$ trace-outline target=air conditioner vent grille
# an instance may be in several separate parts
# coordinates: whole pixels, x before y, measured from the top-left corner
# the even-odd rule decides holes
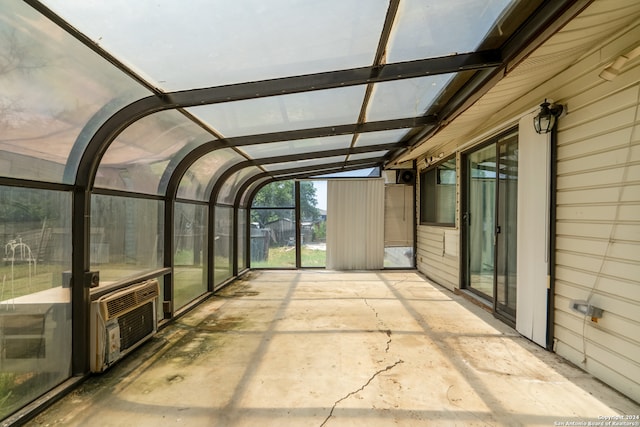
[[[149,302],[119,317],[118,321],[120,332],[120,350],[123,351],[128,349],[134,345],[154,331],[154,307],[153,303]]]
[[[132,310],[148,301],[152,300],[159,295],[159,285],[157,279],[152,279],[132,286],[104,297],[102,301],[103,313],[105,321],[122,315]]]

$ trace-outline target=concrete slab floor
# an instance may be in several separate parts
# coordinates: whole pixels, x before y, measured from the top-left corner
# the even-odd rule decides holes
[[[70,394],[31,421],[28,426],[262,426],[417,426],[441,425],[516,426],[586,425],[603,417],[625,414],[640,414],[640,406],[558,357],[525,339],[480,308],[410,272],[253,271],[164,329],[152,340],[102,375],[93,376]]]

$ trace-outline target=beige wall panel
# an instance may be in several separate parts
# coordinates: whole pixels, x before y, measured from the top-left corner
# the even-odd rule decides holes
[[[617,203],[619,197],[621,202],[637,202],[640,198],[640,184],[629,184],[624,186],[621,195],[619,186],[614,186],[599,188],[594,188],[562,191],[557,194],[557,199],[558,203],[563,205],[583,203],[586,198],[590,198],[593,203]]]
[[[585,143],[585,140],[570,141],[563,141],[563,145],[558,147],[558,156],[564,160],[568,160],[585,155],[585,153],[591,153],[596,154],[606,152],[613,148],[614,149],[627,146],[633,130],[632,126],[630,126],[602,135],[594,136],[588,139],[588,143]]]
[[[609,132],[623,128],[629,128],[631,123],[634,119],[636,112],[635,107],[630,107],[620,111],[615,112],[589,121],[589,117],[579,118],[574,117],[571,119],[580,124],[570,129],[565,129],[565,124],[563,119],[568,119],[571,113],[559,121],[559,132],[567,131],[571,133],[566,135],[566,140],[570,142],[576,140],[585,140],[598,135],[605,134]],[[559,142],[559,146],[562,146],[565,139],[565,135]],[[580,114],[582,110],[572,113],[576,115]]]
[[[626,280],[633,280],[637,281],[640,276],[640,263],[636,262],[623,262],[612,260],[606,260],[602,262],[602,256],[591,256],[583,254],[578,251],[568,252],[557,252],[557,267],[564,266],[568,266],[593,272],[611,276]],[[640,312],[640,306],[637,311]]]
[[[640,385],[639,381],[634,381],[640,373],[640,366],[632,360],[619,353],[611,351],[610,346],[611,340],[607,339],[603,342],[596,339],[589,337],[583,342],[582,336],[574,333],[568,329],[560,328],[558,338],[563,342],[580,352],[582,352],[584,346],[586,351],[589,356],[586,366],[595,361],[599,363],[606,364],[610,370],[625,378],[633,383]]]
[[[557,235],[580,235],[585,237],[600,238],[609,238],[611,233],[612,225],[608,223],[568,222],[560,221],[557,225]],[[634,241],[640,241],[640,227],[632,224],[619,224],[616,225],[612,238],[617,240]]]
[[[609,343],[608,345],[621,356],[632,360],[633,356],[638,350],[638,346],[634,341],[634,337],[624,332],[629,330],[632,322],[627,319],[617,316],[609,316],[613,319],[605,323],[601,318],[597,324],[588,319],[584,322],[583,317],[570,309],[569,300],[562,300],[567,303],[560,304],[556,309],[555,313],[556,321],[561,324],[567,329],[573,331],[582,331],[584,326],[587,338],[592,341]],[[616,328],[620,328],[623,333],[616,332]]]
[[[614,92],[603,93],[604,97],[596,100],[591,96],[591,103],[586,104],[579,108],[569,109],[568,114],[562,117],[560,131],[566,131],[576,127],[591,123],[595,120],[601,119],[604,117],[618,116],[618,111],[624,113],[621,117],[621,123],[615,120],[607,121],[606,129],[611,129],[621,125],[628,127],[632,122],[630,118],[634,116],[637,97],[637,87],[630,87]],[[606,87],[606,81],[598,82],[598,86],[603,85]],[[631,116],[625,119],[624,114],[630,114]]]
[[[597,377],[606,376],[610,384],[636,401],[638,400],[640,387],[638,383],[629,379],[628,372],[636,373],[640,368],[636,365],[623,358],[609,356],[606,346],[602,346],[596,343],[588,341],[586,347],[589,352],[603,357],[608,360],[604,360],[597,358],[589,358],[586,363],[582,363],[582,351],[581,338],[566,333],[566,329],[558,332],[563,340],[558,344],[557,349],[558,354],[569,359],[573,358],[580,361],[575,364],[593,373]],[[567,344],[573,337],[573,343],[581,347],[576,348]],[[615,369],[610,368],[612,363]]]
[[[629,324],[630,328],[626,331],[624,331],[625,335],[637,338],[637,328],[639,322],[640,324],[640,311],[637,310],[638,302],[629,300],[622,299],[617,296],[606,295],[598,292],[595,292],[593,304],[603,309],[609,313],[615,313],[617,317],[622,317],[629,320]],[[556,292],[557,298],[562,297],[568,300],[584,300],[587,296],[584,288],[580,288],[566,282],[558,281]],[[563,302],[561,299],[557,299],[557,307],[568,306],[568,303]],[[599,321],[606,324],[606,317],[607,313],[604,313],[603,318]],[[576,333],[581,334],[582,330],[575,330]],[[640,343],[638,343],[639,348],[640,350]]]
[[[568,251],[573,250],[577,247],[581,248],[580,252],[587,255],[600,256],[606,255],[609,259],[616,259],[620,261],[627,261],[632,262],[637,261],[640,250],[640,242],[630,242],[626,243],[620,242],[610,242],[604,239],[596,240],[582,237],[568,237],[558,236],[556,240],[556,248],[560,251],[564,250]]]
[[[608,186],[615,185],[620,185],[625,172],[623,167],[617,167],[604,170],[600,170],[571,175],[558,176],[558,187],[559,191],[584,187]],[[627,177],[627,182],[640,179],[640,165],[630,165],[627,169],[626,173]]]
[[[612,205],[592,205],[594,206],[573,204],[565,206],[558,207],[558,220],[565,220],[572,219],[580,221],[606,221],[610,222],[631,221],[637,221],[640,217],[638,217],[639,207],[635,204],[622,204],[618,206]],[[616,215],[618,215],[619,220],[615,220]]]
[[[634,145],[630,150],[627,143],[626,145],[611,149],[607,151],[578,157],[558,163],[558,173],[562,175],[571,174],[578,174],[598,170],[608,170],[613,168],[617,169],[628,161],[636,161],[640,160],[640,145]]]
[[[607,82],[601,79],[593,81],[599,72],[600,68],[595,71],[585,74],[583,77],[574,79],[560,90],[558,96],[566,97],[565,93],[571,97],[567,105],[569,111],[578,110],[586,105],[590,105],[596,100],[610,96],[612,92],[611,82]],[[636,83],[636,77],[632,74],[640,72],[640,64],[636,64],[633,68],[626,72],[616,78],[616,83],[617,87],[623,87],[625,91],[627,87]],[[600,52],[593,54],[596,64],[600,62]],[[575,87],[583,89],[576,94]],[[637,37],[637,34],[632,34],[633,37]]]
[[[598,221],[614,221],[618,209],[614,204],[604,205],[589,205],[585,203],[585,204],[578,205],[578,204],[559,206],[557,210],[557,216],[558,220]]]
[[[445,246],[445,242],[457,241],[459,238],[458,230],[427,226],[418,226],[418,238],[417,265],[418,270],[430,279],[443,286],[451,290],[458,287],[459,273],[459,260],[457,256],[452,256],[444,254]]]
[[[625,295],[625,299],[632,303],[640,303],[640,284],[634,281],[626,281],[615,277],[603,276],[601,275],[597,284],[598,285],[597,292],[601,294],[605,293],[613,296],[618,295]],[[595,273],[563,267],[556,270],[556,276],[557,280],[572,284],[576,286],[581,286],[585,289],[591,289],[596,282],[597,277]]]
[[[595,361],[591,361],[587,367],[578,362],[575,363],[582,368],[586,369],[598,378],[607,378],[608,384],[636,401],[640,401],[640,394],[638,391],[639,387],[636,383],[632,382],[625,376],[611,371],[607,366]],[[569,346],[562,342],[559,342],[557,349],[557,353],[568,360],[581,360],[581,352]]]

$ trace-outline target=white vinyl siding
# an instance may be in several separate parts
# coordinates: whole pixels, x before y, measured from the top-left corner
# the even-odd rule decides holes
[[[445,229],[437,227],[425,226],[418,226],[418,236],[417,267],[425,276],[439,284],[453,291],[454,289],[459,287],[459,231],[456,229]]]
[[[569,86],[570,92],[564,86],[562,103],[568,106],[569,113],[559,121],[558,148],[556,275],[554,332],[557,352],[637,401],[640,401],[640,129],[638,109],[640,94],[640,65],[636,64],[609,83],[596,77],[598,70],[576,77]],[[596,322],[571,310],[570,300],[587,300],[604,310],[603,317]]]
[[[417,225],[417,242],[416,265],[417,269],[429,279],[446,288],[453,291],[459,287],[459,272],[460,268],[459,249],[460,234],[458,228],[421,225]],[[420,198],[420,180],[416,181],[416,194],[418,198],[417,203],[424,203]],[[459,210],[457,207],[458,199],[456,195],[456,217]],[[418,221],[419,224],[420,209],[417,209]],[[459,182],[458,175],[455,180]]]
[[[598,74],[622,54],[637,46],[640,23],[636,20],[597,46],[590,41],[638,6],[633,0],[619,0],[614,11],[597,24],[592,19],[614,2],[596,2],[589,8],[590,14],[576,21],[573,29],[563,35],[574,41],[565,41],[568,46],[590,45],[590,50],[580,58],[570,58],[565,43],[558,42],[532,54],[523,64],[525,68],[517,68],[456,120],[429,140],[429,149],[414,152],[420,165],[435,157],[465,150],[511,126],[520,118],[538,111],[538,106],[545,98],[564,105],[567,112],[558,121],[558,156],[554,315],[553,332],[556,352],[636,401],[640,401],[640,117],[638,101],[640,97],[640,57],[629,61],[613,81],[602,80]],[[459,287],[459,257],[443,254],[444,233],[458,234],[460,230],[418,225],[417,264],[419,270],[438,283],[450,289]],[[596,323],[571,310],[569,301],[589,299],[594,305],[604,309],[603,317]],[[541,73],[550,71],[546,79],[530,84],[531,73],[526,67]],[[555,69],[547,59],[552,57],[559,66]],[[499,105],[489,117],[486,112]],[[459,207],[455,216],[459,225]],[[541,175],[540,185],[546,185]],[[547,313],[535,311],[542,317]]]

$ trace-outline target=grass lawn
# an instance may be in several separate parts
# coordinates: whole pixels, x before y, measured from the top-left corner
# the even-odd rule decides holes
[[[295,247],[275,247],[269,249],[269,253],[268,260],[264,261],[251,261],[251,268],[296,268],[296,254]],[[304,246],[301,249],[302,267],[324,267],[326,263],[326,251],[322,250],[310,249]]]

